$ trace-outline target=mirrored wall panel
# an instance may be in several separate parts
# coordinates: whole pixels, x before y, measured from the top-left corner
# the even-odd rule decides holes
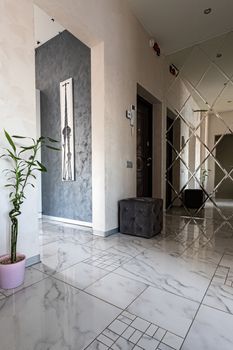
[[[166,58],[167,123],[166,132],[166,207],[168,212],[195,217],[209,217],[229,221],[233,220],[233,32],[224,35],[171,55]]]

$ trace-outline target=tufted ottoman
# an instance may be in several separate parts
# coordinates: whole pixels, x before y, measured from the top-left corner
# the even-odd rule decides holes
[[[163,225],[163,203],[162,199],[148,198],[142,198],[131,198],[122,200],[119,202],[120,218],[120,232],[122,233],[149,238],[161,232]]]

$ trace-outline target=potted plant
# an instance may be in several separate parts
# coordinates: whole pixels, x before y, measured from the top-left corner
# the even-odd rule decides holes
[[[48,138],[41,137],[37,140],[32,138],[19,136],[11,136],[5,131],[4,131],[7,143],[9,144],[9,147],[4,149],[4,153],[0,157],[6,159],[9,165],[9,168],[4,170],[7,176],[7,184],[4,186],[10,189],[9,198],[11,206],[12,207],[9,213],[10,223],[10,253],[0,257],[0,288],[7,289],[15,288],[22,284],[24,280],[26,256],[17,252],[18,226],[18,218],[21,214],[21,207],[27,195],[25,194],[27,186],[35,187],[33,181],[36,177],[35,173],[38,171],[43,172],[47,171],[46,167],[37,159],[39,150],[43,147],[46,147],[53,150],[60,150],[57,148],[52,146],[51,144],[58,141]],[[18,145],[15,141],[22,141],[24,138],[27,142],[27,146]]]
[[[206,182],[207,178],[208,180],[209,172],[212,170],[208,169],[201,169],[200,181],[202,188],[205,188]]]

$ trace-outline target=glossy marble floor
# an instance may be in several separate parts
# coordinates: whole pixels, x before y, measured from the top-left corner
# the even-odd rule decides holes
[[[7,350],[131,350],[179,350],[233,350],[233,221],[225,222],[212,219],[192,219],[166,215],[163,234],[150,240],[118,234],[105,238],[96,237],[87,229],[45,221],[41,222],[41,253],[42,263],[27,269],[25,284],[16,290],[10,291],[0,290],[0,350]]]

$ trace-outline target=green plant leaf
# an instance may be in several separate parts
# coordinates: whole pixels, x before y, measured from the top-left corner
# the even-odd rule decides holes
[[[16,135],[12,135],[12,138],[21,139],[26,139],[27,137],[20,136]]]
[[[48,145],[46,145],[47,148],[52,150],[59,151],[60,151],[60,148],[53,147]]]
[[[4,130],[5,135],[9,143],[14,151],[15,153],[16,151],[16,147],[10,135],[8,134],[6,130]]]
[[[51,142],[54,143],[58,143],[60,141],[50,138],[51,137],[46,138]]]
[[[35,187],[35,185],[31,183],[26,184],[29,185],[31,185],[34,189]]]
[[[45,172],[47,172],[47,168],[37,160],[38,161],[36,161],[40,168],[40,171]]]
[[[13,152],[12,152],[8,149],[7,148],[8,155],[6,155],[14,160],[21,160],[21,158],[16,157]]]
[[[19,147],[24,151],[20,151],[23,152],[29,150],[34,149],[35,146],[34,145],[32,146],[27,146],[29,147],[23,146]]]

